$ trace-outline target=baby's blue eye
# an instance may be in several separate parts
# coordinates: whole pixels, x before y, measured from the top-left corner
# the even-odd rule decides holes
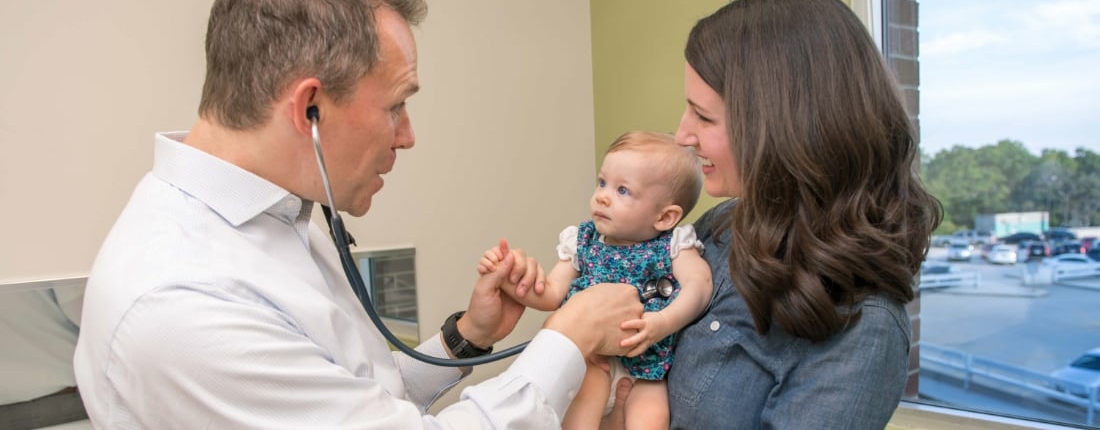
[[[626,187],[620,186],[619,188],[618,186],[617,192],[621,195],[629,195],[630,192],[629,191]]]
[[[597,186],[600,188],[604,188],[602,187],[606,186],[606,181],[602,179],[598,179],[597,182]]]

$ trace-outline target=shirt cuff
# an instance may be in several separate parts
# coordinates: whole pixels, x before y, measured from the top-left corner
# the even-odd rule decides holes
[[[585,374],[586,364],[584,358],[575,344],[561,333],[548,329],[541,329],[509,368],[506,373],[520,374],[537,386],[546,397],[548,404],[562,417],[576,395]]]
[[[393,355],[399,367],[407,388],[406,392],[409,399],[416,403],[423,411],[462,379],[470,373],[471,368],[441,367],[421,362],[399,351],[394,351]],[[440,335],[436,335],[423,342],[415,348],[419,352],[435,357],[448,358],[449,356],[444,346]]]

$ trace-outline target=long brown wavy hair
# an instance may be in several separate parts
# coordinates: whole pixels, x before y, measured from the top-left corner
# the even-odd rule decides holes
[[[825,340],[859,318],[859,307],[854,305],[868,295],[882,294],[904,303],[914,299],[913,283],[929,246],[930,235],[942,219],[942,206],[923,186],[917,173],[919,158],[914,129],[905,110],[898,86],[866,29],[849,8],[837,0],[737,0],[698,22],[692,30],[684,53],[687,61],[706,83],[722,97],[726,107],[730,149],[739,169],[743,191],[731,212],[728,226],[732,240],[730,258],[731,279],[750,308],[757,331],[766,334],[775,324],[792,335],[814,341]]]

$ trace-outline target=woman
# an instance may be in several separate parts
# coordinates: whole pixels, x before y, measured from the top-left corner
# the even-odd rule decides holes
[[[714,296],[707,312],[683,331],[669,382],[672,428],[779,429],[847,429],[884,428],[897,405],[907,380],[911,326],[904,305],[914,298],[913,285],[933,231],[943,217],[940,203],[925,190],[915,171],[919,157],[913,128],[890,72],[861,22],[838,0],[737,0],[698,22],[691,32],[686,48],[685,91],[687,106],[677,133],[677,143],[694,148],[702,161],[707,194],[732,198],[704,214],[695,224],[713,272]]]

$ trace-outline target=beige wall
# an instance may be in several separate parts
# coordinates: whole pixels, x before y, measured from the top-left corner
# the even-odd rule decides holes
[[[0,281],[87,273],[99,244],[137,181],[150,165],[153,130],[189,128],[194,119],[203,68],[202,41],[209,1],[151,2],[140,0],[114,0],[99,2],[42,0],[34,1],[6,1],[0,4],[0,138],[4,153],[0,158],[0,225],[3,230],[3,244],[0,248]]]
[[[436,334],[446,314],[466,307],[479,256],[501,236],[530,252],[549,268],[556,259],[554,248],[560,228],[584,219],[594,177],[591,57],[588,0],[464,0],[431,2],[430,14],[417,33],[421,63],[421,92],[409,102],[418,146],[402,155],[368,216],[349,223],[354,234],[376,244],[415,244],[417,251],[421,338]],[[531,338],[546,314],[531,310],[511,337],[499,344],[498,349]],[[474,374],[440,401],[443,405],[453,402],[462,387],[500,372],[506,365],[498,363],[478,367]]]
[[[592,88],[588,0],[533,1],[467,0],[431,1],[428,18],[418,31],[422,92],[410,100],[410,111],[418,139],[416,148],[403,152],[368,216],[347,223],[363,247],[416,246],[422,338],[435,333],[447,314],[466,307],[480,254],[503,236],[550,264],[559,228],[584,218],[594,173]],[[194,122],[204,65],[202,44],[210,1],[152,2],[141,0],[76,1],[42,0],[0,3],[0,144],[0,197],[4,244],[0,248],[0,283],[87,274],[100,243],[140,177],[150,168],[153,131],[188,129]],[[540,325],[543,314],[531,311],[507,343],[529,338]],[[501,370],[502,364],[475,371],[472,383]]]

